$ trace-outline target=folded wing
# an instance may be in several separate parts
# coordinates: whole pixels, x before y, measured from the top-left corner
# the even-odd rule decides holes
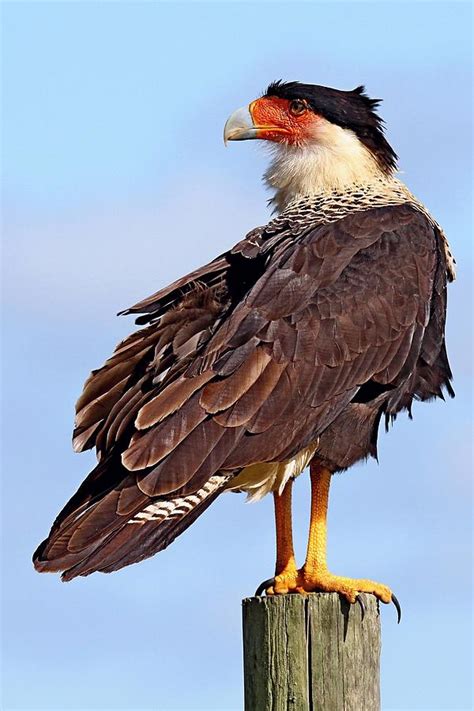
[[[277,235],[258,230],[224,256],[129,310],[151,324],[126,339],[102,369],[92,374],[79,401],[74,443],[79,450],[96,445],[100,462],[60,514],[49,536],[34,555],[38,570],[65,570],[65,579],[99,570],[108,572],[138,561],[164,548],[202,512],[244,467],[260,462],[289,460],[314,442],[369,380],[387,388],[410,376],[422,350],[425,335],[429,333],[435,274],[442,256],[432,227],[426,217],[408,204],[354,214],[332,224],[315,227],[289,237],[288,230]],[[442,341],[431,338],[430,349],[442,348]]]

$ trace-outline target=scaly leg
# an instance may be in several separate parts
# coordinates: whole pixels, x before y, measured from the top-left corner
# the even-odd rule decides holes
[[[297,574],[297,570],[294,552],[292,530],[292,490],[293,480],[289,480],[280,496],[277,492],[274,492],[274,501],[276,536],[276,550],[275,581],[271,592],[279,594],[288,592]]]
[[[326,556],[327,530],[327,514],[330,482],[332,474],[328,469],[313,461],[310,468],[311,476],[311,517],[306,560],[304,565],[300,572],[299,591],[309,592],[318,591],[337,592],[345,597],[350,603],[354,603],[358,598],[359,592],[371,593],[384,603],[394,602],[400,619],[400,607],[395,597],[386,585],[366,579],[355,579],[334,575],[328,570]]]
[[[303,568],[297,571],[294,557],[291,521],[291,482],[287,485],[281,497],[275,494],[275,509],[277,544],[277,558],[275,578],[266,581],[259,586],[256,595],[261,594],[265,589],[267,594],[306,593],[319,591],[330,592],[337,592],[342,595],[351,603],[362,600],[358,597],[361,592],[373,594],[384,603],[394,602],[397,609],[399,622],[401,615],[400,606],[395,596],[387,586],[367,579],[354,579],[334,575],[328,570],[326,557],[327,539],[327,513],[331,472],[313,460],[310,467],[311,477],[311,516],[306,559]]]
[[[276,554],[275,577],[265,581],[258,588],[256,595],[260,595],[265,590],[268,595],[277,594],[283,594],[294,590],[298,573],[294,553],[292,530],[292,490],[293,480],[289,480],[280,496],[277,492],[273,492],[274,502],[276,537]]]

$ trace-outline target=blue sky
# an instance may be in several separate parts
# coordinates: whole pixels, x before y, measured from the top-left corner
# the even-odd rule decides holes
[[[59,510],[93,464],[93,454],[73,455],[70,445],[73,405],[91,368],[99,366],[134,323],[113,314],[237,243],[246,231],[269,219],[261,177],[267,157],[255,144],[222,145],[222,127],[229,113],[256,97],[270,81],[280,77],[349,88],[364,82],[370,95],[384,98],[382,110],[407,183],[433,212],[449,236],[459,267],[459,278],[449,291],[448,343],[457,394],[456,400],[415,406],[413,423],[402,415],[389,435],[380,434],[380,462],[357,467],[334,481],[330,506],[329,561],[336,573],[375,578],[392,585],[404,608],[403,625],[396,626],[394,610],[383,608],[383,709],[470,709],[472,451],[470,445],[472,354],[467,320],[472,280],[470,8],[469,3],[176,3],[3,3],[3,366],[3,709],[137,709],[221,711],[242,709],[240,600],[272,573],[274,552],[272,500],[245,506],[241,496],[224,495],[184,536],[159,556],[110,576],[96,575],[65,585],[56,577],[34,574],[29,558]],[[303,475],[296,484],[296,539],[301,558],[307,529],[309,483]]]

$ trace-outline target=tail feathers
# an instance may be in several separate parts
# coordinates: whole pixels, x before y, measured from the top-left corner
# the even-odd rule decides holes
[[[35,567],[39,572],[54,572],[63,571],[62,580],[68,581],[78,576],[85,576],[97,571],[104,572],[111,572],[151,556],[165,548],[203,513],[221,492],[229,478],[228,474],[215,474],[195,493],[167,499],[157,499],[150,501],[133,514],[125,516],[116,516],[115,525],[100,529],[95,540],[91,541],[81,550],[71,551],[71,542],[83,517],[78,518],[75,525],[68,524],[67,531],[53,530],[48,539],[40,545],[33,558]],[[51,555],[51,551],[61,551],[60,555]]]

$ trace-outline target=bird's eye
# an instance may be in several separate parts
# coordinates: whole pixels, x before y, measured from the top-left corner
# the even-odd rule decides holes
[[[292,115],[297,116],[302,115],[307,109],[306,103],[304,101],[297,99],[290,101],[290,103],[289,108]]]

